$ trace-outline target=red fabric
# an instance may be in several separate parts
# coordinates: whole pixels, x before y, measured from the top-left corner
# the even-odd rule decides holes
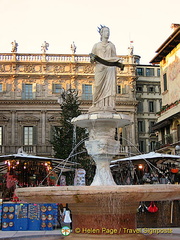
[[[152,201],[149,207],[148,206],[148,211],[154,213],[158,211],[158,207],[155,205],[153,201]]]

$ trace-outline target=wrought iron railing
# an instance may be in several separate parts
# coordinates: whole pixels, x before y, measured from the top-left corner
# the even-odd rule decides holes
[[[170,134],[167,134],[162,137],[162,140],[156,142],[155,145],[155,149],[157,150],[161,148],[165,147],[169,145],[177,143],[179,140],[180,142],[180,136],[178,136],[178,132],[176,131]]]

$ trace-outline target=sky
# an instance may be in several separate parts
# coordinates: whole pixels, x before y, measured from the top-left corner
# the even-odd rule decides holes
[[[172,33],[171,23],[180,23],[180,13],[179,15],[180,4],[180,0],[112,0],[23,0],[0,0],[0,53],[10,53],[12,48],[11,42],[15,40],[18,44],[18,53],[41,53],[41,46],[44,41],[49,42],[49,47],[47,53],[66,54],[72,54],[70,47],[74,40],[77,49],[75,54],[89,54],[94,44],[100,41],[100,36],[96,28],[101,24],[110,27],[110,36],[109,40],[114,43],[116,47],[116,51],[118,55],[127,55],[131,40],[133,42],[134,50],[134,54],[141,56],[140,64],[149,64],[152,58],[156,55],[156,51],[161,45]]]

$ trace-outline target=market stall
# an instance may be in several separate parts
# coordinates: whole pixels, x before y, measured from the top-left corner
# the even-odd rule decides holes
[[[16,196],[14,196],[14,192],[15,188],[20,187],[25,187],[48,186],[53,186],[61,184],[61,178],[63,181],[63,185],[65,185],[65,181],[63,176],[63,172],[70,171],[74,171],[74,169],[77,164],[73,162],[67,162],[63,159],[51,158],[39,156],[30,155],[19,149],[17,154],[5,155],[0,156],[0,176],[1,180],[0,191],[2,194],[2,199],[6,201],[17,201]],[[61,175],[62,178],[58,177]]]

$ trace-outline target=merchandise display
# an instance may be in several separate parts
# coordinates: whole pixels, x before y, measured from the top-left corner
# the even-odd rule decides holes
[[[2,204],[2,230],[5,231],[25,231],[32,230],[36,231],[41,230],[53,230],[54,227],[57,226],[58,218],[58,204],[45,204],[23,203],[11,203],[7,202]]]

